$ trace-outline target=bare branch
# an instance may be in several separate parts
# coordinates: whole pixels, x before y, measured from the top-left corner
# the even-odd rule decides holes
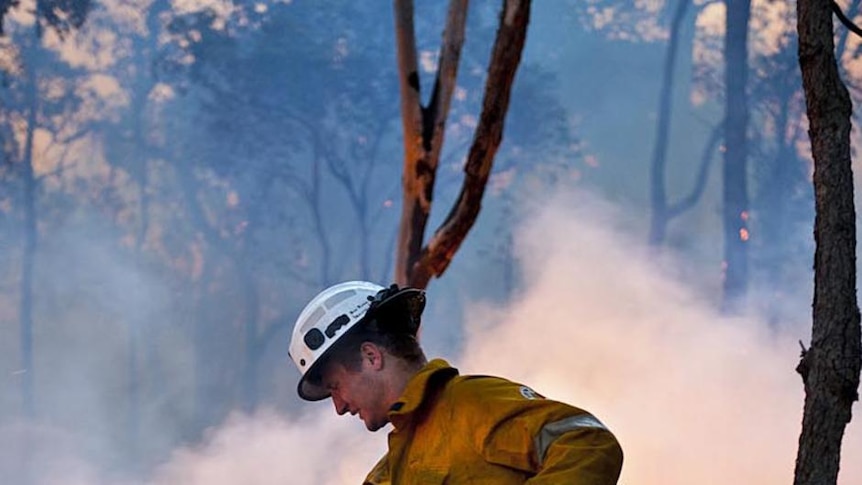
[[[668,207],[668,220],[672,219],[691,209],[701,197],[704,192],[709,176],[709,169],[717,146],[723,137],[723,121],[713,128],[710,138],[705,146],[701,156],[700,166],[694,186],[688,196],[680,200],[676,203]]]
[[[467,0],[451,0],[449,7],[447,21],[440,53],[439,65],[434,88],[428,110],[428,118],[432,120],[433,126],[426,123],[425,130],[432,129],[430,140],[431,162],[436,169],[440,151],[445,137],[445,124],[450,108],[452,95],[456,84],[457,74],[461,51],[463,45],[467,11]]]
[[[513,81],[521,58],[529,19],[530,0],[505,0],[496,39],[492,53],[485,87],[482,111],[465,167],[465,177],[459,197],[446,219],[423,250],[419,259],[412,269],[409,281],[411,286],[425,287],[431,277],[442,275],[477,218],[481,206],[481,202],[496,152],[501,142],[505,116],[508,109]]]
[[[406,284],[413,267],[421,252],[426,227],[432,203],[435,178],[445,131],[445,121],[454,87],[463,39],[467,5],[467,0],[451,0],[444,35],[440,64],[431,101],[428,109],[422,109],[413,24],[413,5],[411,0],[396,0],[396,33],[398,45],[399,73],[399,83],[401,94],[401,108],[404,137],[403,198],[396,262],[396,283]]]
[[[417,57],[413,19],[414,13],[412,0],[395,0],[395,25],[397,48],[398,70],[402,120],[405,143],[405,159],[410,160],[416,160],[422,152],[422,119],[420,89]]]

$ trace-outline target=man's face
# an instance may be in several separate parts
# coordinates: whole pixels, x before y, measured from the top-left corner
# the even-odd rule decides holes
[[[368,359],[363,359],[361,367],[355,371],[350,370],[340,363],[336,362],[329,363],[323,371],[323,383],[331,393],[331,398],[338,414],[342,415],[349,412],[352,416],[358,414],[365,424],[369,431],[376,431],[388,423],[388,413],[389,409],[385,401],[383,376]]]

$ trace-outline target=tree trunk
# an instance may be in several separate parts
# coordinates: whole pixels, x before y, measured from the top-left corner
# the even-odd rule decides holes
[[[24,233],[22,265],[20,287],[20,302],[19,315],[21,332],[20,337],[21,355],[22,383],[23,415],[33,417],[35,413],[34,386],[35,372],[33,358],[33,273],[35,261],[35,254],[38,240],[36,202],[36,183],[32,161],[33,147],[33,136],[35,117],[35,106],[29,106],[31,113],[28,117],[28,123],[23,161],[24,207]]]
[[[422,249],[426,225],[430,213],[437,167],[445,133],[445,125],[456,80],[461,50],[464,39],[468,0],[451,0],[441,48],[438,72],[429,105],[424,108],[421,104],[421,92],[413,21],[414,13],[412,0],[395,0],[395,12],[399,84],[404,145],[403,196],[395,279],[398,283],[403,285],[411,283],[414,266]]]
[[[25,62],[27,123],[22,161],[23,181],[24,225],[24,236],[22,256],[22,269],[19,312],[22,379],[21,383],[22,405],[23,416],[32,417],[36,415],[34,391],[35,374],[33,354],[33,277],[38,239],[36,198],[37,184],[33,166],[34,136],[38,119],[39,101],[37,78],[38,60],[38,50],[41,37],[41,24],[37,21],[34,26],[31,46],[28,57]]]
[[[147,100],[152,81],[147,71],[147,62],[143,52],[137,51],[135,67],[137,71],[136,82],[132,94],[133,120],[132,125],[133,147],[131,168],[139,187],[139,199],[138,210],[140,218],[135,235],[135,251],[137,260],[143,264],[146,257],[144,251],[150,220],[149,169],[144,119]],[[128,378],[129,406],[127,421],[129,450],[133,458],[137,458],[141,417],[140,394],[141,373],[139,369],[140,354],[143,349],[148,356],[153,354],[152,332],[146,328],[141,328],[139,322],[130,319],[129,334]]]
[[[320,252],[321,263],[320,268],[320,280],[321,286],[329,286],[332,281],[331,271],[332,263],[332,253],[323,213],[323,201],[324,195],[321,186],[323,155],[322,141],[315,136],[311,182],[305,191],[305,197],[309,204],[313,221],[315,235],[317,236]]]
[[[138,184],[140,196],[138,210],[140,219],[135,236],[135,250],[137,259],[143,267],[146,263],[146,242],[150,230],[152,197],[150,185],[150,163],[152,152],[159,151],[162,147],[154,146],[150,136],[147,115],[149,96],[155,84],[152,59],[159,46],[158,39],[161,28],[160,18],[170,7],[166,0],[154,0],[147,9],[145,23],[146,29],[142,36],[134,41],[135,57],[134,67],[135,71],[131,105],[133,109],[132,134],[133,138],[132,169]],[[165,381],[162,364],[157,354],[156,328],[151,322],[135,322],[130,330],[130,353],[128,369],[130,402],[128,421],[128,435],[130,454],[135,467],[140,465],[140,428],[143,417],[142,394],[148,392],[157,394],[165,392],[163,385]],[[144,384],[151,388],[142,393],[141,389]]]
[[[242,286],[240,290],[243,297],[244,312],[242,316],[244,321],[245,339],[244,366],[242,382],[243,406],[244,411],[251,413],[257,408],[259,400],[259,390],[258,381],[260,357],[260,347],[258,343],[259,321],[259,311],[260,305],[257,285],[251,268],[248,267],[248,258],[244,257],[236,261],[237,266],[236,270],[239,274],[239,279]],[[247,257],[247,252],[242,253]]]
[[[672,112],[673,81],[682,21],[692,0],[679,0],[671,24],[670,33],[664,65],[657,124],[656,129],[656,136],[651,165],[651,202],[652,216],[649,237],[650,246],[660,246],[664,241],[669,220],[668,205],[665,180],[666,172],[666,159]]]
[[[747,50],[747,37],[750,13],[750,0],[727,0],[725,54],[726,65],[725,74],[726,97],[725,138],[725,150],[723,175],[724,277],[723,310],[734,311],[744,302],[748,285],[748,252],[747,243],[749,236],[748,222],[749,208],[747,181],[747,137],[748,113],[746,85],[748,71]]]
[[[797,370],[802,375],[806,396],[794,478],[794,485],[836,484],[838,475],[841,443],[846,425],[851,419],[851,406],[857,400],[862,358],[862,334],[856,297],[855,218],[849,135],[851,127],[850,118],[852,109],[848,92],[838,73],[834,52],[831,1],[798,0],[799,58],[805,94],[814,163],[814,183],[816,215],[814,233],[816,241],[812,338],[810,350],[804,352]]]
[[[445,123],[454,86],[463,37],[467,5],[466,0],[451,0],[440,58],[440,65],[429,106],[420,106],[420,92],[413,27],[413,6],[411,0],[395,0],[402,116],[405,150],[403,181],[403,202],[396,260],[395,280],[398,284],[424,288],[432,278],[443,274],[478,216],[484,191],[496,152],[502,140],[502,132],[515,74],[519,65],[529,22],[530,0],[504,0],[498,29],[489,65],[481,112],[465,167],[465,175],[460,194],[447,217],[427,244],[423,247],[424,234],[433,196],[433,187],[445,130]]]

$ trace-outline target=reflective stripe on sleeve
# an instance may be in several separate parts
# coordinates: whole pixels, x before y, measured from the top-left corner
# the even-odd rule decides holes
[[[574,416],[546,424],[535,438],[535,447],[538,459],[539,466],[542,466],[546,452],[553,442],[562,435],[570,431],[583,428],[590,428],[607,429],[600,421],[593,416],[588,414]]]

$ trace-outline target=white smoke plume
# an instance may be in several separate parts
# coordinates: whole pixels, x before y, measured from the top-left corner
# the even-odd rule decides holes
[[[150,473],[147,479],[131,477],[127,473],[111,471],[81,447],[86,445],[86,437],[69,433],[56,426],[19,423],[0,425],[0,483],[22,485],[295,485],[308,484],[335,485],[360,483],[370,469],[385,451],[386,433],[370,434],[359,419],[338,419],[331,406],[320,404],[298,417],[288,418],[271,410],[261,410],[252,415],[234,413],[220,426],[209,431],[199,444],[175,449],[167,462]]]
[[[508,306],[472,305],[464,318],[468,341],[461,357],[453,359],[463,372],[501,375],[529,384],[543,394],[588,409],[606,423],[622,442],[626,458],[620,483],[650,485],[722,484],[727,483],[787,484],[792,481],[804,397],[801,380],[794,369],[799,357],[798,339],[807,340],[811,328],[786,329],[786,334],[776,334],[755,318],[725,318],[716,311],[714,301],[706,301],[684,283],[656,266],[637,238],[615,228],[620,222],[608,207],[589,197],[569,197],[549,205],[519,231],[518,257],[525,276],[524,291]],[[312,405],[309,415],[290,421],[269,412],[250,417],[236,416],[198,448],[179,451],[156,477],[154,484],[218,485],[223,483],[284,484],[320,483],[332,485],[358,483],[385,448],[385,433],[368,434],[357,420],[336,417],[330,405]],[[856,458],[862,451],[858,417],[845,434],[840,484],[862,483],[862,465]]]
[[[367,472],[385,451],[386,433],[369,434],[358,419],[337,418],[332,407],[326,403],[316,405],[311,411],[296,419],[289,420],[272,411],[261,411],[252,416],[237,414],[229,418],[223,426],[213,432],[201,445],[176,451],[171,460],[159,470],[150,485],[230,485],[240,483],[252,485],[308,484],[336,485],[361,482]]]
[[[520,231],[518,255],[525,273],[525,291],[506,308],[476,307],[465,318],[469,339],[462,363],[462,371],[503,375],[533,386],[539,392],[592,411],[612,429],[624,447],[625,463],[620,483],[645,485],[734,483],[785,484],[792,481],[804,396],[801,379],[794,370],[799,358],[798,340],[809,340],[811,327],[785,330],[779,336],[768,331],[766,323],[753,318],[726,318],[719,315],[713,301],[706,301],[679,280],[658,269],[637,239],[613,228],[615,215],[590,197],[568,197],[550,205]],[[862,440],[858,415],[845,434],[839,483],[847,485],[862,483]]]
[[[19,421],[12,423],[6,423],[0,426],[0,461],[0,475],[2,483],[46,485],[88,485],[97,482],[97,469],[83,457],[82,449],[88,445],[79,437],[66,432],[59,428],[48,425]]]

